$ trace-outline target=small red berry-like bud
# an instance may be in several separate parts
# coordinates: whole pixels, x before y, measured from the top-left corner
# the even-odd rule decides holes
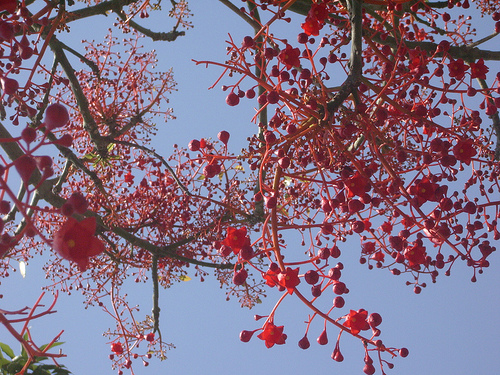
[[[233,283],[236,285],[243,285],[245,282],[248,275],[247,271],[245,269],[241,269],[241,270],[234,273],[233,279]]]
[[[275,196],[271,196],[269,197],[265,197],[264,199],[266,208],[268,209],[272,209],[276,207],[277,203],[277,199]]]
[[[342,282],[336,282],[332,288],[334,293],[338,295],[341,295],[345,293],[346,291],[346,287],[344,283]]]
[[[25,184],[28,184],[30,178],[33,172],[36,168],[36,164],[35,160],[31,157],[27,155],[23,155],[14,161],[14,165],[21,178]]]
[[[304,350],[309,348],[310,347],[310,343],[307,337],[308,336],[304,336],[303,338],[299,340],[298,345],[300,348]]]
[[[341,276],[341,270],[338,268],[331,268],[328,273],[328,277],[332,279],[333,280],[338,280]]]
[[[228,256],[233,252],[231,247],[224,245],[223,244],[219,250],[218,250],[221,256],[227,257]]]
[[[307,284],[313,285],[316,284],[319,280],[319,275],[317,271],[313,270],[309,270],[305,273],[304,277]]]
[[[266,131],[264,134],[264,138],[267,144],[271,144],[275,143],[277,139],[275,134],[271,131]]]
[[[463,209],[464,212],[471,214],[475,214],[476,212],[476,205],[472,202],[467,202]]]
[[[404,358],[405,356],[406,358],[409,354],[409,350],[406,348],[401,348],[399,351],[399,355]]]
[[[331,356],[332,358],[333,359],[338,362],[342,362],[344,359],[343,355],[341,354],[340,350],[336,349],[335,349]]]
[[[254,47],[255,43],[254,39],[250,36],[245,36],[243,40],[243,47],[246,48],[250,48]]]
[[[230,137],[230,136],[229,132],[225,131],[222,131],[218,133],[218,138],[220,141],[226,145],[227,145],[228,141]]]
[[[216,164],[209,164],[205,166],[203,170],[203,173],[206,178],[213,178],[216,174],[217,176],[217,169],[215,165]]]
[[[149,342],[153,342],[155,340],[155,336],[154,333],[150,332],[152,333],[147,333],[149,334],[145,335],[145,340]]]
[[[336,258],[340,257],[341,253],[339,248],[337,246],[333,246],[330,250],[330,256],[334,258]]]
[[[240,341],[245,342],[249,342],[253,335],[255,331],[251,331],[244,330],[242,331],[241,332],[239,336],[240,340]]]
[[[69,114],[65,106],[59,103],[55,103],[50,105],[46,109],[45,114],[45,118],[44,122],[47,130],[52,130],[59,127],[65,126],[69,121]]]
[[[189,142],[188,147],[191,151],[195,152],[199,150],[200,148],[200,141],[195,139],[194,139]]]
[[[244,260],[250,260],[254,255],[254,251],[252,247],[247,245],[246,245],[242,247],[239,253],[240,257]]]
[[[267,94],[266,98],[268,103],[270,104],[274,104],[278,103],[279,99],[279,95],[277,91],[271,91]]]
[[[325,328],[317,339],[317,341],[320,345],[324,345],[328,344],[327,332]]]
[[[378,326],[382,323],[382,317],[377,313],[373,313],[368,317],[367,321],[372,328],[374,328]]]
[[[249,89],[245,92],[245,96],[249,99],[253,99],[254,98],[256,94],[254,89],[252,88],[253,89]]]
[[[339,296],[338,296],[334,298],[333,302],[333,306],[336,308],[341,308],[345,305],[345,301],[343,297]]]
[[[77,213],[82,214],[86,212],[88,208],[88,202],[81,192],[74,192],[70,197],[67,202],[68,203],[72,205],[74,209]]]
[[[366,364],[363,369],[363,372],[368,375],[373,375],[375,372],[375,367],[371,364]]]
[[[325,260],[329,258],[330,256],[330,250],[326,247],[324,247],[318,250],[318,257],[321,259],[325,259]]]
[[[37,156],[35,157],[34,158],[36,163],[39,170],[43,172],[43,171],[52,167],[52,158],[48,156]]]
[[[2,88],[7,95],[11,95],[15,93],[18,90],[19,86],[17,80],[5,77],[4,77],[2,78],[1,79],[1,84]]]
[[[298,33],[297,39],[298,43],[303,44],[307,43],[307,42],[309,38],[307,34],[305,33],[300,33],[299,35]]]
[[[321,284],[317,284],[317,285],[312,286],[311,290],[313,297],[317,297],[321,296],[322,292],[321,288]]]
[[[64,135],[53,143],[68,148],[72,146],[73,141],[73,137],[69,134],[64,134]]]
[[[365,230],[365,225],[363,221],[357,220],[359,221],[355,221],[352,225],[353,232],[358,233],[358,234],[361,233]]]
[[[35,129],[30,127],[26,127],[21,133],[21,138],[28,144],[29,144],[35,140],[37,135]]]
[[[285,169],[289,167],[291,162],[289,157],[286,156],[281,158],[278,161],[278,163],[282,169]]]
[[[230,92],[226,98],[226,103],[230,106],[235,106],[239,104],[240,99],[236,93],[232,92],[231,93]]]

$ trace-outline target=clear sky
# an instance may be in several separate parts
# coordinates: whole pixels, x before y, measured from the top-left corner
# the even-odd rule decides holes
[[[489,259],[492,267],[479,276],[477,283],[471,283],[472,270],[459,263],[455,264],[449,277],[440,277],[417,295],[405,283],[407,276],[393,276],[386,270],[369,270],[358,263],[360,239],[352,238],[343,248],[347,258],[342,259],[346,267],[343,278],[350,288],[343,311],[362,308],[382,314],[381,337],[385,344],[410,348],[410,357],[394,359],[394,370],[386,370],[387,374],[421,375],[498,374],[498,361],[500,294],[499,253],[493,254]],[[168,359],[162,362],[152,358],[149,367],[143,368],[139,360],[134,366],[136,374],[217,374],[318,373],[361,374],[363,366],[363,349],[360,342],[345,335],[340,342],[345,361],[341,364],[330,359],[338,331],[332,327],[328,330],[330,343],[323,347],[316,344],[315,340],[322,330],[322,324],[312,324],[309,335],[312,347],[305,351],[298,348],[297,341],[303,336],[307,312],[298,300],[290,297],[277,313],[276,321],[284,326],[288,344],[267,349],[262,341],[255,337],[248,343],[241,343],[237,337],[242,329],[252,330],[260,326],[252,318],[254,314],[268,315],[278,297],[273,289],[266,300],[251,311],[239,307],[237,300],[225,301],[225,292],[212,277],[202,283],[196,280],[181,283],[161,292],[160,299],[162,333],[165,341],[174,343],[177,348],[168,352]],[[250,121],[255,103],[246,100],[236,107],[228,107],[224,101],[226,94],[218,88],[207,91],[222,71],[215,68],[196,67],[190,59],[225,61],[225,42],[230,32],[237,41],[252,31],[248,26],[217,1],[191,1],[194,29],[188,30],[186,36],[173,43],[151,43],[158,53],[160,70],[173,68],[179,91],[171,95],[171,104],[178,119],[161,125],[155,143],[156,150],[166,157],[170,154],[174,143],[185,145],[193,138],[215,137],[221,129],[231,132],[230,150],[237,152],[244,146],[246,137],[254,133],[255,128]],[[97,308],[84,310],[81,297],[76,293],[70,296],[61,295],[57,306],[58,314],[35,321],[33,331],[39,342],[48,341],[63,328],[63,351],[69,356],[61,361],[75,374],[113,374],[108,357],[110,350],[101,334],[115,323]],[[0,285],[1,307],[15,309],[34,303],[45,281],[40,271],[42,259],[30,263],[24,280],[17,271]],[[72,26],[72,33],[62,36],[63,40],[74,43],[81,38],[100,40],[99,33],[112,25],[112,16],[92,20]],[[144,314],[150,314],[152,289],[149,284],[131,285],[127,291],[131,303],[139,305]],[[155,31],[165,31],[165,14],[151,18]],[[0,341],[10,342],[4,329],[0,327]],[[299,24],[285,26],[289,30],[294,27],[298,30]]]

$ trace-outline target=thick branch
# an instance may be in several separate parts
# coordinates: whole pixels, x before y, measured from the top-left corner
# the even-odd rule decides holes
[[[97,124],[91,114],[88,101],[75,74],[75,72],[66,55],[63,50],[63,45],[54,37],[52,37],[49,44],[69,81],[71,89],[75,98],[79,111],[83,118],[83,127],[89,135],[96,148],[99,155],[104,156],[107,154],[107,141],[101,137]]]
[[[362,74],[362,4],[360,0],[349,0],[347,3],[350,16],[351,26],[351,53],[349,67],[351,68],[348,76],[337,93],[332,100],[327,103],[327,109],[330,117],[337,111],[340,106],[348,97],[351,93],[355,92],[356,89]]]

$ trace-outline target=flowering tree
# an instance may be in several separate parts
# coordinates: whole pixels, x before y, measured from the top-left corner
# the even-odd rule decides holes
[[[493,241],[498,239],[500,152],[500,74],[493,71],[493,62],[500,60],[500,52],[481,48],[500,32],[499,1],[473,1],[491,21],[491,35],[476,35],[468,1],[302,0],[233,2],[220,0],[255,31],[241,40],[228,40],[226,61],[196,61],[196,65],[220,67],[222,74],[214,83],[223,80],[229,106],[243,105],[244,100],[256,107],[254,135],[239,155],[229,153],[230,133],[221,129],[217,140],[193,139],[186,148],[177,147],[171,155],[162,155],[148,145],[155,132],[155,122],[172,118],[167,99],[175,85],[171,72],[157,72],[154,52],[141,49],[141,38],[174,42],[190,27],[187,3],[171,1],[172,31],[158,32],[145,27],[149,12],[160,11],[160,5],[147,1],[39,2],[1,1],[0,39],[1,116],[0,209],[1,214],[0,275],[7,278],[11,269],[44,252],[50,254],[45,269],[53,292],[81,291],[89,304],[99,306],[116,320],[116,327],[108,332],[113,366],[121,373],[140,358],[146,366],[153,353],[163,358],[169,346],[160,333],[159,289],[186,278],[190,266],[201,280],[212,268],[229,295],[238,297],[243,306],[253,307],[270,287],[278,289],[281,296],[267,316],[256,316],[258,326],[239,335],[244,343],[256,336],[269,348],[287,343],[287,332],[298,328],[280,325],[279,314],[281,302],[292,298],[310,309],[300,347],[307,350],[310,324],[320,319],[325,327],[317,339],[320,346],[328,343],[327,329],[339,332],[331,357],[341,362],[340,338],[349,335],[360,341],[365,351],[363,373],[370,374],[393,367],[392,357],[409,355],[407,348],[396,348],[381,340],[381,316],[345,302],[349,287],[342,280],[344,243],[349,236],[360,236],[360,263],[404,276],[417,295],[429,281],[436,282],[441,274],[448,275],[456,261],[470,266],[473,283],[489,264],[488,257],[495,249]],[[28,324],[53,311],[53,306],[38,314],[39,300],[33,308],[16,311],[0,310],[0,321],[23,346],[28,356],[21,374],[39,357],[56,358],[62,354],[49,353],[55,342],[39,348],[29,334]],[[122,42],[110,33],[102,43],[89,42],[78,48],[64,44],[62,30],[71,29],[72,22],[111,12],[117,15],[116,27],[128,36]],[[137,281],[152,279],[153,308],[151,316],[140,317],[121,289],[127,278]],[[274,32],[283,21],[296,25],[294,39]],[[328,310],[318,307],[320,299],[334,299]],[[139,353],[137,346],[145,342],[147,350]],[[19,332],[12,324],[25,323]]]

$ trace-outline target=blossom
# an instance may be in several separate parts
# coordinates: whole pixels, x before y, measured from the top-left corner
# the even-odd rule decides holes
[[[456,158],[457,159],[467,165],[469,165],[471,161],[471,158],[475,156],[477,152],[473,146],[473,140],[471,139],[465,139],[467,140],[462,140],[457,143],[453,148],[453,153]]]
[[[483,59],[479,59],[476,63],[472,63],[470,64],[471,72],[471,78],[487,79],[486,78],[486,74],[489,70],[489,69],[486,65],[485,67],[484,61]]]
[[[358,196],[362,197],[369,189],[369,180],[359,174],[357,171],[353,176],[347,179],[344,184],[348,192],[348,197]]]
[[[470,67],[466,65],[462,59],[456,59],[458,60],[453,60],[447,65],[449,70],[449,73],[450,77],[460,80],[464,77],[465,73],[469,68]]]
[[[289,294],[293,294],[293,292],[295,288],[300,282],[299,277],[298,279],[299,268],[297,268],[293,270],[289,267],[287,267],[285,271],[286,272],[281,272],[278,276],[278,282],[281,286],[286,288]]]
[[[283,332],[284,326],[276,326],[271,322],[266,322],[262,333],[257,336],[259,339],[264,340],[267,348],[270,348],[276,344],[279,345],[285,344],[286,336]]]
[[[116,342],[111,344],[111,351],[118,355],[123,354],[123,347],[121,343],[120,342]]]
[[[276,263],[272,263],[266,273],[262,273],[263,278],[266,280],[266,284],[270,287],[273,287],[279,284],[278,276],[280,272],[280,270]]]
[[[411,247],[407,248],[404,252],[404,256],[405,258],[408,262],[409,267],[414,268],[418,268],[420,264],[424,264],[426,260],[426,256],[427,256],[425,247],[418,245],[420,244],[416,244]]]
[[[53,241],[53,248],[62,258],[76,263],[80,271],[85,271],[89,263],[89,258],[101,254],[104,250],[104,244],[94,235],[96,228],[96,221],[95,217],[90,217],[85,219],[80,222],[70,216],[59,230],[55,233]]]
[[[308,16],[305,21],[305,22],[301,24],[301,26],[304,31],[307,35],[318,36],[320,31],[323,26],[318,20]]]
[[[319,35],[319,32],[325,24],[325,20],[329,17],[329,12],[326,4],[322,3],[318,3],[316,4],[312,4],[311,8],[309,11],[305,21],[301,26],[306,34],[315,36]]]
[[[352,334],[358,334],[362,330],[367,330],[371,328],[368,322],[367,323],[368,311],[360,309],[359,311],[350,310],[350,313],[346,316],[346,320],[343,324],[344,326],[350,328]]]
[[[245,226],[239,229],[232,227],[228,227],[226,237],[222,243],[227,246],[231,247],[236,255],[241,249],[243,247],[250,244],[250,241],[247,235],[247,230]]]
[[[291,45],[287,44],[285,49],[280,52],[278,56],[278,58],[281,62],[285,64],[287,69],[291,69],[293,66],[298,67],[300,64],[299,55],[300,57],[300,52],[299,48],[293,48]]]
[[[435,202],[439,201],[442,196],[444,192],[437,183],[432,183],[426,176],[422,180],[417,180],[415,185],[410,188],[410,193],[416,196],[417,202],[420,205],[428,201],[432,201]]]

